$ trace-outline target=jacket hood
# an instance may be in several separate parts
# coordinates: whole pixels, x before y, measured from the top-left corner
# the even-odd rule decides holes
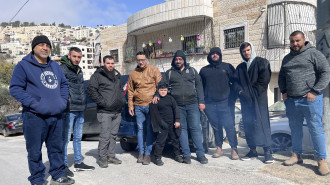
[[[305,43],[305,47],[302,49],[298,51],[294,51],[290,46],[290,54],[294,55],[298,55],[298,54],[302,53],[311,48],[311,45],[309,41],[306,41]]]
[[[98,72],[102,74],[103,75],[107,76],[107,74],[105,70],[107,69],[104,69],[104,66],[100,66],[102,67],[97,68],[96,72]],[[115,69],[114,68],[115,76],[119,78],[120,78],[121,75],[120,72]]]
[[[61,62],[60,60],[61,63],[66,65],[68,67],[75,70],[76,71],[78,71],[79,67],[80,69],[79,65],[73,65],[68,57],[68,55],[64,55],[66,56],[61,57]]]
[[[27,56],[23,57],[23,59],[21,59],[31,63],[32,64],[37,66],[41,68],[46,68],[51,65],[49,64],[52,62],[53,62],[48,55],[47,60],[47,64],[40,64],[35,57],[33,53],[34,52],[30,52]]]
[[[172,60],[171,66],[174,67],[175,67],[175,58],[178,57],[182,57],[184,60],[184,66],[187,66],[186,59],[186,57],[183,51],[181,50],[177,50]]]
[[[217,65],[221,63],[222,61],[222,56],[221,49],[219,47],[215,47],[211,49],[207,57],[208,62],[212,65]],[[213,53],[217,53],[219,56],[219,60],[215,61],[211,58],[211,56]]]
[[[248,43],[249,43],[251,47],[251,56],[249,60],[251,60],[252,63],[253,59],[257,56],[256,55],[253,44],[249,42],[245,42]],[[248,61],[243,55],[241,49],[240,52],[241,56],[244,61],[248,62]],[[241,45],[242,47],[243,42]]]

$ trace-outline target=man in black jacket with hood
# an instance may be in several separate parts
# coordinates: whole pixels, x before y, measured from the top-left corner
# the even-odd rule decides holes
[[[97,118],[100,123],[101,128],[100,131],[98,150],[99,158],[97,162],[101,168],[108,168],[108,163],[117,164],[121,164],[122,161],[116,158],[115,155],[116,138],[119,128],[121,120],[121,114],[122,108],[126,102],[123,91],[120,81],[120,73],[114,69],[114,58],[108,55],[103,58],[104,66],[97,69],[90,79],[88,87],[88,94],[91,99],[97,104]]]
[[[178,50],[175,54],[171,64],[173,68],[167,70],[162,80],[169,84],[169,93],[173,96],[177,103],[180,111],[180,122],[182,130],[179,138],[184,158],[183,162],[187,164],[191,164],[191,154],[189,146],[188,137],[188,127],[194,145],[196,149],[197,159],[200,163],[205,164],[209,161],[207,159],[205,156],[205,151],[203,147],[202,140],[202,134],[200,126],[200,111],[204,110],[205,106],[204,101],[204,96],[202,83],[199,75],[195,69],[189,66],[186,62],[186,57],[182,50]]]
[[[82,56],[82,52],[78,47],[73,47],[69,49],[69,54],[62,57],[61,60],[61,66],[63,73],[68,81],[69,85],[69,101],[67,106],[67,110],[62,114],[63,118],[63,150],[64,162],[66,167],[66,171],[67,175],[73,177],[74,175],[72,171],[70,171],[68,166],[67,149],[68,143],[70,142],[71,136],[71,130],[73,130],[73,137],[74,159],[74,171],[85,171],[94,170],[95,168],[91,166],[84,164],[81,152],[81,142],[83,129],[84,119],[84,111],[86,107],[86,96],[84,88],[84,82],[82,69],[79,66]]]
[[[217,150],[212,157],[216,158],[221,156],[223,153],[222,149],[223,139],[223,126],[225,129],[228,137],[229,143],[232,149],[231,156],[232,159],[235,160],[239,159],[237,148],[237,140],[234,122],[232,115],[231,110],[234,106],[234,101],[232,101],[231,96],[232,92],[231,91],[232,78],[234,74],[235,69],[232,65],[228,63],[222,62],[222,56],[221,51],[219,47],[215,47],[211,49],[207,59],[210,64],[204,67],[200,71],[200,75],[203,83],[205,100],[206,105],[205,112],[211,124],[214,131],[215,138],[215,142],[217,146]]]

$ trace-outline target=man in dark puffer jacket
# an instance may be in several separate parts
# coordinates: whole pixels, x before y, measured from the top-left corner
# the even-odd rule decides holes
[[[122,108],[126,102],[123,91],[120,81],[120,73],[114,69],[114,58],[111,56],[106,56],[103,58],[104,66],[99,68],[98,68],[92,76],[88,88],[88,94],[91,99],[97,104],[97,118],[100,123],[101,129],[99,138],[98,155],[99,153],[98,165],[102,168],[108,168],[108,163],[117,164],[121,164],[122,161],[116,158],[115,155],[116,138],[119,128],[121,120],[121,114]]]
[[[69,53],[69,54],[61,58],[61,67],[64,74],[68,81],[69,85],[69,100],[68,105],[66,110],[63,114],[63,149],[64,161],[66,168],[66,172],[68,176],[74,176],[74,174],[69,170],[68,166],[67,151],[67,147],[71,137],[71,130],[73,130],[73,137],[74,159],[74,171],[83,171],[94,170],[94,166],[89,166],[83,163],[81,152],[81,143],[83,127],[84,119],[84,111],[86,107],[86,95],[84,91],[84,85],[83,72],[79,66],[82,56],[82,51],[76,47],[71,47]]]

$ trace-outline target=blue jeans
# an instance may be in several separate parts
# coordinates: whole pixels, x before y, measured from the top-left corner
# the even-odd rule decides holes
[[[33,184],[41,183],[45,182],[44,178],[46,168],[42,160],[42,154],[41,150],[44,142],[46,143],[48,158],[50,164],[49,169],[49,173],[55,180],[65,175],[65,168],[63,160],[62,147],[62,119],[61,115],[53,116],[42,116],[34,113],[23,111],[22,115],[23,119],[23,131],[26,142],[26,148],[28,155],[28,161],[29,169],[31,176],[28,177],[28,180]]]
[[[149,109],[149,106],[139,106],[135,105],[135,110],[136,118],[138,129],[137,135],[138,141],[139,154],[143,154],[150,155],[152,149],[153,139],[153,132],[151,124]],[[144,136],[145,134],[146,147],[144,147]]]
[[[205,112],[209,120],[214,131],[215,141],[216,145],[221,148],[222,148],[223,140],[223,127],[225,128],[227,135],[228,140],[231,147],[232,148],[237,148],[237,139],[235,127],[228,102],[223,103],[206,104]]]
[[[325,136],[323,129],[322,121],[323,107],[323,95],[317,95],[314,101],[307,101],[306,97],[297,98],[293,98],[289,97],[285,102],[286,108],[286,112],[289,119],[289,123],[291,131],[292,145],[292,150],[294,153],[301,154],[302,152],[303,125],[304,117],[307,123],[314,147],[315,153],[316,158],[321,159],[319,158],[326,159],[327,153],[326,155]]]
[[[202,134],[200,122],[200,114],[199,110],[198,105],[197,103],[193,104],[181,106],[178,106],[180,111],[180,118],[181,134],[179,138],[184,158],[185,157],[191,157],[191,154],[189,146],[188,133],[188,128],[190,133],[193,144],[196,149],[196,153],[197,157],[201,157],[205,155],[205,152],[203,147],[202,138]]]
[[[78,164],[82,162],[81,147],[81,143],[83,127],[84,119],[84,112],[82,111],[74,111],[67,113],[63,113],[63,148],[64,162],[66,166],[68,166],[67,151],[67,147],[71,137],[71,132],[73,128],[73,138],[74,158],[74,164]]]

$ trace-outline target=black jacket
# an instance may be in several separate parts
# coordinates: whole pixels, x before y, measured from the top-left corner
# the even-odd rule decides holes
[[[248,71],[246,62],[243,62],[237,66],[235,76],[235,81],[234,85],[237,93],[240,98],[242,110],[242,116],[244,127],[245,133],[250,132],[253,136],[253,138],[249,144],[256,146],[267,147],[271,145],[271,136],[269,116],[268,108],[268,104],[267,91],[271,76],[270,63],[265,59],[260,57],[256,57],[252,62]]]
[[[188,105],[196,103],[203,103],[204,105],[204,98],[203,87],[201,79],[198,73],[194,68],[189,66],[190,65],[186,63],[186,58],[184,54],[181,50],[180,50],[176,52],[172,61],[172,68],[166,71],[165,75],[163,76],[162,81],[169,84],[169,92],[174,98],[179,106]],[[174,67],[175,65],[175,57],[178,57],[176,56],[181,56],[184,60],[184,64],[185,66],[183,71],[179,70]]]
[[[67,57],[68,56],[63,56],[61,59],[61,66],[63,73],[65,76],[69,84],[69,100],[67,108],[67,111],[84,111],[86,107],[86,96],[84,88],[84,84],[83,73],[80,67],[78,66],[73,66],[72,64]]]
[[[235,71],[234,67],[230,64],[228,63],[222,62],[221,58],[221,52],[219,48],[212,48],[212,49],[207,58],[210,64],[204,67],[200,70],[200,75],[202,80],[203,86],[204,91],[205,101],[207,104],[212,103],[220,103],[228,100],[231,96],[231,89],[232,79]],[[214,53],[215,51],[220,57],[218,61],[213,61],[210,55]]]
[[[112,78],[111,75],[108,75],[105,70],[104,67],[99,67],[94,73],[91,77],[90,80],[88,87],[88,94],[91,99],[97,104],[97,110],[98,112],[107,113],[120,113],[126,101],[120,81],[120,74],[116,69],[115,72],[115,78]]]

